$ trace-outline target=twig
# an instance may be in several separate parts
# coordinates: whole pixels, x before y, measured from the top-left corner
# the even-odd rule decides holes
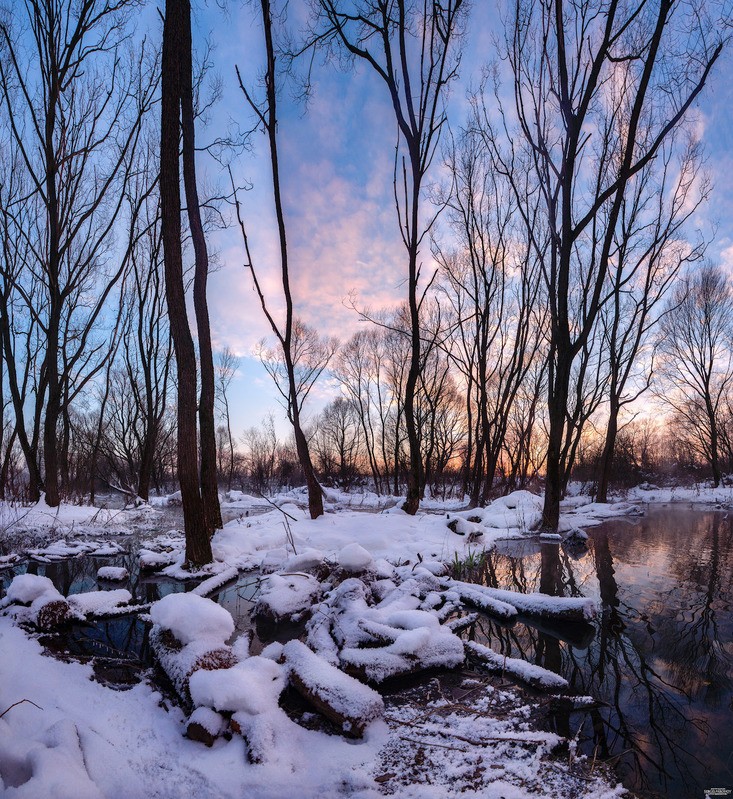
[[[270,500],[270,499],[260,492],[256,492],[255,495],[264,500],[274,508],[280,512],[285,516],[293,521],[297,521],[297,519],[283,510],[283,509]]]
[[[31,700],[24,698],[12,704],[4,711],[0,715],[0,719],[10,710],[15,707],[23,703],[29,703],[33,705],[40,710],[44,709],[38,705]]]
[[[429,746],[442,748],[460,752],[464,752],[467,750],[456,747],[448,745],[440,744],[432,742],[421,741],[417,739],[410,738],[406,736],[400,736],[401,740],[412,742],[425,746]]]

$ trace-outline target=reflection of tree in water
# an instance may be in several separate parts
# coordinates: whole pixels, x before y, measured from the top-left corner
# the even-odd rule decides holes
[[[572,693],[592,695],[608,706],[591,710],[588,715],[559,712],[552,717],[558,733],[568,736],[585,720],[585,733],[591,734],[590,750],[602,758],[620,757],[624,770],[633,770],[635,786],[642,790],[683,790],[682,796],[699,793],[694,773],[703,770],[702,756],[708,765],[699,778],[708,777],[711,757],[704,747],[708,731],[704,718],[694,714],[691,700],[716,709],[731,692],[730,659],[720,643],[731,638],[729,615],[724,616],[724,630],[718,612],[731,606],[726,599],[732,570],[733,535],[730,521],[698,514],[694,540],[680,531],[668,571],[676,585],[660,603],[651,603],[643,588],[630,585],[619,589],[609,535],[603,527],[591,533],[590,552],[575,561],[557,546],[543,544],[540,554],[514,560],[500,554],[487,559],[485,583],[525,592],[535,590],[554,595],[587,594],[588,572],[592,569],[603,606],[592,643],[570,630],[525,619],[512,626],[482,616],[468,635],[487,642],[500,653],[522,658],[563,674],[570,681]],[[647,524],[632,533],[633,546],[646,541]],[[640,551],[633,560],[643,565]],[[720,775],[724,773],[725,764],[718,762]],[[669,546],[662,553],[670,557]]]
[[[702,531],[698,530],[691,551],[695,553],[695,557],[683,557],[684,553],[675,553],[670,568],[678,578],[681,587],[670,593],[660,616],[655,648],[664,659],[672,681],[689,695],[700,694],[706,707],[717,710],[733,689],[733,681],[730,676],[731,658],[721,646],[721,641],[731,641],[732,635],[730,614],[719,620],[718,611],[731,607],[731,593],[730,576],[733,571],[731,556],[733,552],[733,528],[730,520],[715,514],[709,524],[706,519],[701,520]]]

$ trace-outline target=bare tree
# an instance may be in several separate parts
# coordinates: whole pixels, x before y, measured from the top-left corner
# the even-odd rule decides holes
[[[301,420],[302,404],[316,378],[327,364],[327,360],[320,365],[320,357],[311,358],[317,336],[295,317],[290,280],[290,267],[281,186],[277,130],[278,119],[277,110],[278,78],[273,30],[273,16],[270,0],[261,0],[261,8],[267,64],[264,80],[265,99],[260,105],[246,88],[237,69],[239,84],[247,102],[257,118],[256,129],[261,128],[266,134],[269,148],[274,200],[277,223],[282,286],[285,303],[285,321],[281,326],[277,323],[268,306],[250,252],[247,235],[238,200],[236,200],[237,215],[243,239],[248,267],[251,272],[262,310],[278,343],[280,356],[266,357],[263,362],[272,366],[268,369],[285,401],[288,417],[293,427],[298,457],[308,489],[309,512],[313,520],[324,513],[322,491],[313,467],[307,440]]]
[[[163,32],[161,109],[160,179],[161,222],[168,315],[177,364],[178,432],[177,441],[177,469],[181,490],[186,540],[186,563],[192,568],[212,562],[209,526],[204,509],[199,483],[198,452],[196,355],[187,316],[183,270],[181,214],[179,141],[180,137],[181,100],[185,82],[182,77],[183,64],[190,55],[184,57],[183,50],[189,44],[190,6],[186,0],[167,0]]]
[[[421,339],[420,312],[430,283],[420,286],[421,269],[420,254],[422,244],[434,221],[422,219],[421,204],[426,180],[446,121],[445,104],[448,87],[457,74],[460,61],[458,46],[463,22],[464,0],[450,0],[440,3],[423,0],[319,0],[315,37],[320,44],[332,47],[368,65],[381,80],[388,94],[398,127],[398,143],[395,153],[394,192],[400,230],[408,259],[407,279],[410,346],[409,363],[402,402],[409,452],[405,511],[415,515],[419,506],[421,487],[424,483],[419,431],[416,422],[416,396],[426,353]]]
[[[710,464],[714,487],[719,486],[722,478],[720,464],[719,427],[726,400],[733,382],[733,288],[720,268],[707,262],[678,284],[668,303],[669,312],[662,318],[659,344],[660,356],[659,375],[663,388],[659,396],[673,410],[682,431],[688,434],[698,454],[703,456]]]
[[[200,373],[200,392],[198,409],[200,442],[200,489],[206,523],[211,533],[223,526],[218,494],[215,428],[215,375],[207,297],[207,284],[209,269],[209,258],[201,215],[196,175],[196,164],[194,94],[190,0],[182,0],[184,4],[183,23],[183,40],[181,46],[181,104],[183,176],[190,233],[194,251],[195,263],[193,287],[193,299],[197,330]]]
[[[513,79],[515,127],[505,112],[501,138],[495,126],[489,135],[495,154],[495,163],[512,182],[520,209],[527,207],[524,183],[515,177],[530,170],[544,206],[539,240],[531,213],[524,211],[528,237],[542,264],[550,305],[550,339],[548,365],[548,442],[543,527],[557,529],[563,484],[574,449],[567,446],[568,404],[575,393],[574,378],[585,372],[573,366],[582,352],[592,352],[591,341],[598,322],[625,196],[634,179],[653,160],[700,93],[723,50],[726,33],[716,23],[714,6],[679,5],[666,0],[655,3],[599,0],[588,3],[569,3],[559,0],[541,4],[517,0],[507,26],[505,54]]]
[[[235,449],[231,426],[230,411],[228,392],[239,366],[240,360],[230,348],[226,347],[219,353],[216,366],[216,395],[224,414],[225,428],[229,453],[229,459],[227,479],[228,490],[231,490],[235,466]]]
[[[449,355],[462,377],[464,386],[467,432],[464,467],[464,492],[469,494],[472,504],[486,504],[499,462],[513,405],[521,386],[544,344],[545,316],[540,296],[542,285],[539,263],[533,250],[521,244],[522,232],[510,186],[492,167],[491,154],[481,135],[469,129],[448,154],[447,164],[452,176],[452,192],[447,201],[451,236],[456,245],[447,251],[437,242],[433,243],[436,257],[441,266],[440,297],[445,298],[452,313]]]
[[[652,334],[661,317],[671,309],[663,303],[683,266],[701,259],[705,250],[704,242],[691,243],[684,237],[685,227],[709,192],[709,182],[700,176],[699,144],[692,139],[677,153],[675,137],[671,136],[658,157],[639,172],[627,195],[623,198],[608,276],[609,301],[602,303],[603,347],[609,358],[609,377],[608,418],[599,470],[596,501],[606,502],[620,413],[648,390],[653,374]]]
[[[92,0],[79,4],[69,4],[63,0],[26,0],[22,16],[0,21],[0,97],[32,191],[38,195],[44,212],[41,234],[34,243],[34,273],[44,289],[43,317],[44,349],[39,386],[45,398],[43,433],[46,502],[55,507],[60,501],[59,470],[63,465],[58,442],[60,420],[68,431],[68,405],[86,382],[103,367],[104,358],[94,357],[105,349],[93,339],[107,299],[125,269],[130,246],[121,245],[122,255],[113,255],[115,225],[124,208],[125,187],[131,175],[143,117],[153,102],[156,79],[144,45],[134,56],[126,31],[127,15],[133,3]],[[21,35],[18,25],[23,15],[28,23],[28,36]],[[96,289],[96,298],[90,303],[91,292]]]

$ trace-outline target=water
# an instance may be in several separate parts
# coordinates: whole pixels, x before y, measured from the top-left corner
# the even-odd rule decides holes
[[[590,695],[602,703],[588,710],[569,711],[567,705],[548,703],[548,725],[564,737],[578,736],[580,752],[613,763],[625,785],[646,797],[703,798],[705,788],[733,786],[733,514],[670,507],[650,509],[644,518],[617,519],[589,531],[588,546],[563,547],[531,541],[505,542],[486,559],[480,579],[488,584],[525,592],[540,590],[552,594],[595,596],[601,600],[602,612],[592,624],[555,624],[522,618],[510,626],[482,616],[465,634],[513,657],[520,657],[565,675],[575,695]],[[147,626],[132,615],[88,624],[73,624],[69,630],[43,640],[50,649],[92,661],[99,679],[119,688],[134,683],[152,665]],[[194,585],[137,572],[137,541],[127,539],[131,553],[110,558],[81,557],[52,564],[26,563],[0,574],[5,588],[14,574],[26,570],[49,576],[64,594],[96,589],[96,570],[103,565],[125,566],[132,575],[126,586],[138,602],[151,602],[172,591],[190,590]],[[249,573],[212,596],[232,613],[239,633],[253,632],[253,654],[271,640],[287,640],[302,634],[302,627],[284,628],[250,620],[250,611],[256,599],[260,577]]]
[[[733,788],[733,518],[724,513],[675,508],[652,508],[644,518],[613,521],[589,531],[588,547],[566,549],[553,544],[508,543],[486,560],[483,582],[522,591],[540,590],[554,594],[595,596],[602,600],[602,613],[591,626],[538,626],[528,620],[507,627],[484,617],[467,633],[489,643],[494,649],[544,666],[567,677],[573,694],[592,696],[604,703],[588,711],[550,710],[550,725],[562,736],[578,736],[582,753],[612,762],[626,786],[646,796],[677,798],[704,797],[704,788]]]
[[[149,641],[150,626],[141,620],[135,612],[127,615],[87,622],[74,622],[56,633],[41,636],[41,643],[55,655],[90,662],[98,679],[113,688],[126,689],[140,681],[155,664]],[[135,536],[118,539],[129,551],[112,557],[81,556],[52,563],[41,563],[31,560],[0,572],[0,584],[5,590],[16,574],[29,573],[47,576],[64,596],[100,589],[125,588],[132,594],[132,604],[152,603],[168,594],[192,590],[200,581],[181,581],[140,571],[136,553],[141,542]],[[241,574],[239,579],[222,587],[209,597],[231,611],[235,621],[235,636],[253,631],[252,652],[258,652],[281,631],[272,632],[261,625],[253,626],[250,615],[259,587],[259,574]],[[97,570],[103,566],[125,567],[130,575],[128,580],[113,583],[97,581]]]

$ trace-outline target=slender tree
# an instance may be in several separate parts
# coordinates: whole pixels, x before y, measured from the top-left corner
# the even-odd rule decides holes
[[[190,8],[186,0],[167,0],[164,20],[162,56],[160,174],[161,224],[165,271],[168,314],[177,367],[178,434],[177,439],[177,467],[182,499],[186,540],[186,561],[190,568],[201,566],[212,561],[210,534],[199,485],[197,413],[197,373],[196,354],[187,316],[183,271],[179,148],[181,120],[181,99],[183,88],[183,48],[191,41],[187,36]]]
[[[449,85],[457,75],[460,61],[459,45],[465,8],[463,0],[447,0],[441,3],[424,0],[319,0],[315,40],[337,49],[371,68],[384,85],[394,112],[398,130],[398,145],[395,152],[394,191],[401,235],[407,254],[407,280],[410,352],[402,402],[409,453],[405,511],[413,515],[417,512],[424,480],[419,431],[416,421],[416,401],[426,350],[421,339],[420,315],[430,282],[421,286],[421,246],[434,220],[424,220],[421,211],[425,183],[446,122],[445,103]]]
[[[286,410],[293,429],[298,459],[306,481],[310,516],[314,519],[323,514],[323,493],[314,470],[307,440],[301,420],[302,405],[313,383],[328,362],[310,358],[311,346],[319,337],[295,317],[290,278],[290,263],[282,195],[277,130],[278,118],[277,114],[278,76],[273,32],[272,9],[269,0],[261,0],[261,9],[267,65],[264,77],[265,98],[261,106],[245,87],[237,68],[239,84],[246,100],[257,118],[257,128],[263,129],[268,139],[275,210],[277,222],[281,278],[285,305],[285,324],[279,325],[270,311],[250,253],[248,239],[238,199],[235,203],[247,259],[247,267],[251,273],[262,310],[278,343],[279,355],[266,356],[263,360],[285,401]]]
[[[209,268],[209,258],[201,215],[196,176],[195,153],[195,127],[190,0],[180,0],[184,3],[183,19],[184,25],[181,55],[181,111],[183,148],[182,152],[183,172],[188,220],[195,258],[193,297],[197,329],[200,370],[199,422],[200,444],[200,473],[201,493],[206,521],[211,532],[222,527],[222,519],[218,496],[215,427],[215,376],[207,298],[207,284]]]

